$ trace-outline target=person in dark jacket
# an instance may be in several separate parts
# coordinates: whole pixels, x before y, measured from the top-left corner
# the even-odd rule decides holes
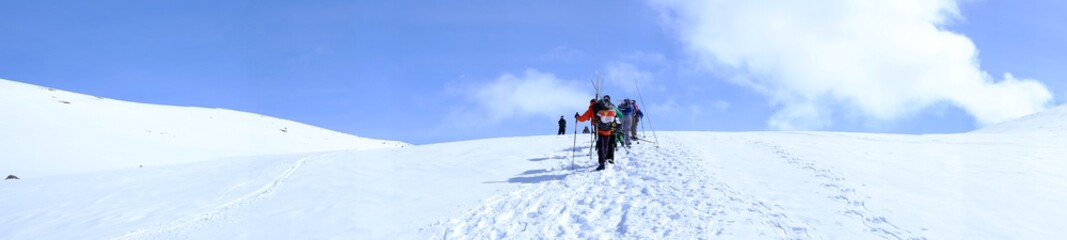
[[[557,135],[565,135],[566,125],[567,123],[563,116],[562,115],[560,119],[558,122],[559,126]]]

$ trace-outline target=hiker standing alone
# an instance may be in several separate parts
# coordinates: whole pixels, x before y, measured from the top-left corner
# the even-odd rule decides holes
[[[558,120],[559,126],[557,135],[565,135],[566,125],[567,123],[563,116],[562,115],[559,121]]]

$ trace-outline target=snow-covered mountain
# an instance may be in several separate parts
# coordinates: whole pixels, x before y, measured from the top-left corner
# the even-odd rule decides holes
[[[210,160],[227,157],[324,151],[348,149],[367,149],[409,146],[405,143],[363,138],[291,121],[255,114],[227,110],[142,104],[91,96],[0,79],[0,170],[0,174],[12,174],[25,178],[53,175],[145,166],[153,166]]]
[[[594,172],[587,135],[499,138],[394,148],[248,157],[165,166],[151,166],[0,182],[0,239],[577,239],[1058,239],[1067,234],[1066,210],[1067,188],[1067,137],[1061,134],[1030,135],[1026,121],[1048,123],[1067,121],[1061,114],[1041,114],[998,126],[996,131],[935,135],[908,135],[822,132],[661,132],[644,136],[660,143],[643,142],[616,154],[618,162],[602,172]]]
[[[976,133],[997,133],[1050,135],[1067,136],[1067,109],[1067,105],[1053,108],[1014,120],[990,126],[974,131]]]

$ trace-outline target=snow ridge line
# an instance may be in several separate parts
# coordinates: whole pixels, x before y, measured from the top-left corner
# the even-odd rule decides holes
[[[816,167],[815,163],[811,161],[803,160],[780,146],[767,142],[756,140],[751,143],[768,148],[781,159],[787,163],[801,169],[811,171],[814,177],[824,180],[822,186],[828,189],[831,194],[828,198],[840,201],[843,205],[843,210],[839,212],[850,217],[857,217],[861,220],[863,224],[869,228],[870,232],[885,239],[912,240],[923,240],[927,238],[921,236],[917,236],[911,232],[895,225],[889,221],[884,217],[874,213],[866,207],[865,201],[861,200],[855,188],[848,187],[845,183],[845,178],[838,177],[829,169]]]
[[[567,164],[548,169],[547,174],[564,174],[564,178],[546,177],[544,181],[526,185],[518,190],[489,198],[481,205],[456,218],[436,223],[431,227],[433,238],[448,239],[535,239],[544,238],[567,239],[666,239],[689,238],[742,238],[811,239],[809,231],[814,230],[811,226],[792,220],[781,211],[732,189],[701,171],[695,162],[701,160],[680,147],[653,148],[649,146],[636,146],[629,154],[617,153],[617,164],[602,172],[588,172],[592,166],[583,166],[576,172],[567,171]],[[571,154],[565,150],[561,155]]]
[[[111,239],[145,239],[174,238],[189,230],[194,229],[203,225],[221,221],[228,219],[232,213],[259,200],[269,196],[288,181],[292,175],[304,165],[306,164],[308,158],[301,158],[293,163],[290,167],[277,176],[270,182],[262,187],[246,195],[215,207],[213,210],[180,218],[167,224],[147,228],[131,232]]]

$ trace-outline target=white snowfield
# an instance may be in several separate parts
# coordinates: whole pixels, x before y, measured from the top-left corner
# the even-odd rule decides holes
[[[194,162],[229,157],[290,153],[301,153],[351,149],[367,149],[408,146],[406,143],[362,138],[291,121],[232,110],[166,106],[128,102],[91,96],[0,79],[0,170],[0,174],[13,174],[23,178],[104,170]]]
[[[0,181],[0,239],[999,239],[1060,239],[1067,235],[1067,208],[1062,204],[1067,197],[1066,131],[1046,125],[1067,121],[1063,106],[1019,120],[1042,124],[1007,123],[971,133],[936,135],[910,135],[816,132],[660,132],[643,136],[650,140],[659,138],[658,148],[646,141],[616,153],[617,163],[598,173],[589,155],[589,135],[579,135],[576,150],[573,135],[500,138],[392,148],[246,157],[164,166],[154,166]],[[22,145],[3,144],[3,151]]]

